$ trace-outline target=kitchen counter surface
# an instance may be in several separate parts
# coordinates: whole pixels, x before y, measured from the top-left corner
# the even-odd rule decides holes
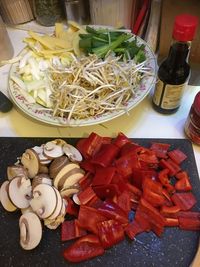
[[[31,118],[27,117],[20,111],[14,107],[9,113],[0,113],[0,136],[11,137],[62,137],[60,138],[69,137],[81,137],[86,136],[93,131],[101,135],[115,137],[120,130],[129,137],[136,138],[186,138],[184,131],[184,125],[192,103],[197,92],[200,91],[200,86],[188,86],[185,91],[181,106],[175,114],[171,115],[162,115],[153,110],[151,103],[151,93],[135,108],[130,111],[129,115],[124,115],[111,121],[95,126],[77,127],[77,128],[49,126],[33,120]],[[23,38],[27,36],[27,31],[11,28],[7,28],[12,44],[13,44],[15,56],[22,50],[25,45],[23,42]],[[7,89],[8,83],[7,84],[10,65],[7,65],[0,68],[0,72],[1,88],[2,92],[8,95]],[[200,147],[196,145],[193,145],[194,152],[199,174],[200,174]]]

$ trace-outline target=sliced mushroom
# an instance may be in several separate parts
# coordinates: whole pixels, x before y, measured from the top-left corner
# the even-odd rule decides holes
[[[33,248],[37,247],[41,240],[42,236],[42,226],[39,218],[35,213],[31,212],[27,212],[21,216],[19,221],[20,235],[20,244],[23,249],[28,250],[35,249]]]
[[[14,177],[19,176],[24,176],[28,178],[28,173],[24,166],[20,165],[14,165],[12,166],[8,166],[7,169],[7,176],[8,180],[12,180]]]
[[[39,169],[39,173],[48,174],[49,173],[49,169],[47,165],[46,167],[45,163],[44,165],[42,164],[40,164]]]
[[[50,177],[54,179],[58,173],[63,167],[69,163],[69,159],[65,156],[60,156],[62,157],[59,157],[53,160],[49,167],[49,173]]]
[[[30,205],[35,213],[41,218],[47,218],[52,215],[57,205],[57,196],[55,191],[52,186],[51,186],[47,184],[38,184],[33,190],[33,199],[31,199],[30,204]]]
[[[77,194],[74,194],[72,198],[73,198],[73,200],[77,205],[81,205],[81,203],[79,199]]]
[[[63,167],[62,168],[55,177],[53,183],[56,188],[58,188],[58,185],[60,181],[63,177],[66,177],[68,173],[74,169],[77,169],[81,167],[77,164],[75,163],[71,163],[71,162],[67,164]]]
[[[14,205],[13,204],[9,198],[8,191],[8,189],[9,181],[3,181],[5,182],[1,185],[0,192],[0,199],[1,203],[5,210],[10,211],[8,212],[12,212],[16,210],[18,208]]]
[[[29,178],[33,178],[34,177],[38,174],[39,170],[40,164],[39,158],[36,152],[32,149],[27,149],[23,154],[21,160],[21,162],[26,169],[27,169]]]
[[[60,193],[63,198],[66,197],[70,197],[74,195],[74,194],[79,192],[80,190],[79,186],[76,184],[71,187],[67,188],[63,188],[60,192]]]
[[[26,179],[23,177],[16,177],[10,181],[8,188],[8,194],[10,199],[15,206],[21,209],[27,208],[29,205],[32,194],[32,188],[31,184],[30,179]]]
[[[39,174],[35,176],[32,181],[32,188],[34,189],[37,185],[42,183],[45,184],[52,185],[53,182],[47,174]]]
[[[44,146],[44,154],[47,158],[52,159],[57,158],[63,155],[64,154],[63,150],[62,145],[55,144],[57,143],[53,141],[49,141],[51,142],[47,142]]]
[[[54,187],[52,188],[55,190],[57,198],[57,203],[56,207],[54,211],[48,218],[48,219],[52,220],[56,218],[60,213],[62,208],[63,203],[62,198],[58,190]]]
[[[81,162],[83,158],[82,157],[82,156],[78,149],[77,149],[73,146],[69,144],[65,144],[63,147],[63,150],[64,152],[72,162]]]
[[[59,181],[58,184],[58,188],[59,190],[71,187],[75,184],[79,182],[78,181],[84,176],[84,171],[80,168],[76,168],[72,169],[72,170],[68,172],[64,175],[62,177]]]
[[[29,206],[29,207],[22,209],[21,208],[21,213],[24,214],[28,212],[33,212],[32,208]]]
[[[51,159],[49,159],[49,158],[45,156],[44,151],[44,145],[40,145],[42,146],[35,146],[31,148],[37,153],[40,163],[44,165],[47,165],[51,163]]]

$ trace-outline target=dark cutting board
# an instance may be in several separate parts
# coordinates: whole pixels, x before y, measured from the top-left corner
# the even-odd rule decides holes
[[[162,238],[159,238],[152,233],[145,233],[138,235],[135,241],[126,240],[106,251],[104,255],[89,261],[78,264],[76,266],[93,266],[98,267],[115,266],[123,267],[127,266],[148,267],[154,266],[159,267],[167,267],[171,266],[184,267],[188,267],[192,260],[196,252],[198,246],[199,232],[183,231],[176,228],[166,228]],[[18,220],[20,216],[20,212],[11,213],[5,212],[0,204],[0,267],[17,266],[36,267],[38,266],[47,267],[75,266],[74,264],[67,263],[62,256],[62,251],[71,242],[65,243],[61,243],[60,238],[60,228],[53,230],[44,229],[42,241],[37,248],[31,251],[26,251],[22,250],[19,244],[19,235]],[[6,177],[6,167],[16,162],[16,158],[22,154],[26,148],[41,144],[54,138],[2,138],[0,140],[0,185]],[[192,147],[191,143],[187,140],[179,139],[134,139],[135,142],[148,147],[152,141],[162,142],[171,144],[171,149],[175,148],[179,148],[188,155],[188,159],[182,164],[182,169],[186,170],[190,175],[194,193],[198,202],[195,209],[200,211],[200,183]],[[67,141],[72,144],[76,143],[77,139],[68,139]]]

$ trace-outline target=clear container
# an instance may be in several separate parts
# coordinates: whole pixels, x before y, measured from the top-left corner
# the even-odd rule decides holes
[[[89,24],[90,20],[89,2],[89,0],[65,0],[66,15],[67,19],[67,20],[71,20],[76,22],[80,24]]]
[[[101,25],[105,25],[117,27],[124,27],[128,29],[131,29],[132,23],[133,0],[90,0],[90,8],[91,22],[92,24]]]
[[[56,22],[61,21],[64,19],[65,15],[65,11],[64,0],[33,0],[34,16],[35,14],[36,21],[40,24],[44,26],[54,26]]]
[[[3,20],[6,24],[10,24],[12,25],[24,23],[29,21],[33,20],[33,14],[31,9],[30,4],[28,0],[1,0],[0,3],[0,12]]]
[[[194,101],[190,109],[190,111],[187,119],[185,125],[185,132],[189,139],[194,143],[198,145],[200,145],[200,91],[195,97]]]
[[[10,39],[8,35],[6,27],[1,17],[0,18],[0,61],[7,60],[11,59],[13,56],[14,52],[13,47],[11,43]],[[2,63],[1,64],[2,66]]]

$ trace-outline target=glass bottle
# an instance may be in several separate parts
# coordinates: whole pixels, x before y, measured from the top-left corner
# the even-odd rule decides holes
[[[55,24],[55,22],[63,20],[65,15],[65,10],[64,1],[62,0],[34,0],[33,3],[34,14],[37,22],[42,25],[47,26],[54,26]]]
[[[171,114],[177,111],[181,103],[181,99],[184,91],[184,89],[188,82],[190,74],[190,67],[188,63],[189,51],[190,51],[191,41],[193,40],[197,25],[198,18],[190,15],[184,14],[176,17],[173,30],[173,40],[169,52],[168,56],[161,64],[158,70],[158,81],[154,93],[152,101],[154,109],[159,112],[165,114]]]
[[[187,119],[185,125],[185,131],[186,135],[190,138],[192,142],[197,143],[195,144],[200,145],[200,92],[198,92],[190,109],[190,111]]]

